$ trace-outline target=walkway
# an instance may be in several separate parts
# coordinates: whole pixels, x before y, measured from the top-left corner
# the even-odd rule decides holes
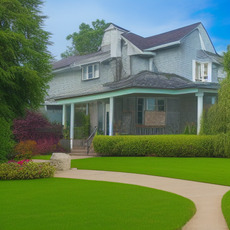
[[[223,196],[230,188],[230,187],[197,182],[155,176],[136,174],[129,173],[111,172],[105,171],[83,170],[72,169],[70,170],[56,173],[54,177],[81,179],[103,181],[115,182],[138,185],[162,190],[170,192],[175,193],[188,198],[194,202],[196,206],[197,211],[193,218],[183,227],[183,230],[224,230],[228,229],[227,225],[221,211],[221,200]]]

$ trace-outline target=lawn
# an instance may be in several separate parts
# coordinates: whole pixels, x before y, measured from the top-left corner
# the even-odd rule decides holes
[[[0,210],[1,230],[41,230],[45,229],[54,230],[67,230],[77,229],[81,230],[96,229],[160,229],[179,229],[192,217],[195,212],[195,206],[191,201],[175,194],[139,186],[105,182],[70,179],[49,178],[45,179],[17,181],[0,181]]]
[[[111,171],[127,172],[132,173],[145,174],[152,175],[175,178],[190,180],[195,181],[204,182],[223,185],[230,185],[230,159],[222,158],[186,158],[146,157],[100,157],[96,158],[92,158],[84,159],[72,160],[72,166],[70,167],[75,167],[79,169],[102,170]]]
[[[224,195],[224,196],[222,200],[222,211],[224,215],[226,221],[229,228],[230,230],[230,191],[228,192]]]
[[[50,154],[48,155],[36,155],[32,156],[32,159],[37,159],[46,160],[50,160],[50,159],[52,155]]]

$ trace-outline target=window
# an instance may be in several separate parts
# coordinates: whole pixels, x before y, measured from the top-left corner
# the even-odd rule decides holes
[[[164,99],[154,98],[146,98],[146,109],[144,110],[151,111],[165,111],[165,101]]]
[[[138,106],[137,104],[138,119],[138,124],[143,124],[143,119],[144,105],[144,99],[142,98],[138,98],[138,104],[137,102]]]
[[[211,63],[205,63],[194,61],[194,81],[211,82]]]
[[[82,79],[84,80],[88,80],[92,79],[99,78],[99,64],[94,64],[92,65],[84,66],[82,69]]]
[[[145,124],[146,122],[146,114],[149,113],[154,113],[165,112],[165,99],[161,98],[156,98],[150,97],[152,98],[138,98],[137,101],[137,123],[140,124]]]

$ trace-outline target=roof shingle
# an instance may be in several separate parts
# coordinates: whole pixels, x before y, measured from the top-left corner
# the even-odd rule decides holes
[[[151,48],[169,43],[177,41],[179,41],[188,34],[201,24],[200,22],[188,26],[177,29],[164,33],[153,36],[147,37],[145,38],[140,36],[133,33],[123,33],[122,36],[131,42],[140,49],[142,50],[146,49]]]

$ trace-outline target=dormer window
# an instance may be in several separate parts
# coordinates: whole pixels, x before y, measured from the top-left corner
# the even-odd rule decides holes
[[[211,82],[212,68],[212,64],[208,62],[203,62],[193,61],[193,80],[196,81],[207,82]]]
[[[82,79],[84,80],[88,80],[92,79],[99,78],[99,64],[93,64],[91,65],[83,66],[82,71]]]

